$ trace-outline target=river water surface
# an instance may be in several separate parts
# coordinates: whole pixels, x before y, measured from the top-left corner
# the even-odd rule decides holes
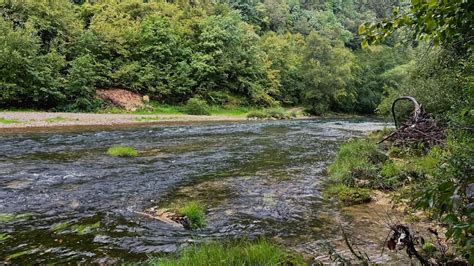
[[[93,129],[70,132],[0,134],[0,261],[25,262],[134,262],[146,260],[148,256],[172,253],[189,243],[217,239],[266,237],[308,256],[320,256],[325,242],[340,239],[339,223],[350,225],[352,218],[342,213],[339,207],[321,197],[322,184],[326,178],[324,170],[343,141],[386,126],[381,122],[366,120],[289,120],[285,121],[249,122],[171,126],[150,125],[143,127],[103,130]],[[207,206],[206,228],[194,231],[175,228],[162,222],[136,214],[154,206],[164,206],[195,199]],[[107,147],[120,144],[135,147],[141,155],[135,158],[114,158],[106,154]],[[376,239],[369,239],[369,248],[378,248]],[[381,262],[390,258],[380,257]]]

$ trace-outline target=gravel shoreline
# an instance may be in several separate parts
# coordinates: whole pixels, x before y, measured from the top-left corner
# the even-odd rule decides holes
[[[152,114],[108,114],[86,113],[27,112],[0,112],[0,132],[4,130],[21,129],[49,128],[66,127],[93,126],[135,125],[145,124],[174,123],[200,122],[237,121],[247,120],[247,117],[218,115],[212,116],[178,115]]]

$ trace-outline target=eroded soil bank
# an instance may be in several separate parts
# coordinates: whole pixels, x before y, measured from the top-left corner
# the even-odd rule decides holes
[[[383,128],[385,124],[376,120],[299,120],[231,123],[170,126],[154,126],[108,130],[97,130],[45,133],[29,133],[0,135],[0,252],[0,259],[15,262],[135,262],[144,260],[151,255],[158,256],[176,251],[189,243],[217,239],[266,237],[291,249],[325,261],[326,247],[329,242],[344,254],[339,225],[343,225],[375,262],[402,262],[405,256],[399,254],[379,253],[387,231],[382,230],[387,209],[378,209],[364,213],[345,209],[321,197],[322,183],[326,178],[325,169],[341,142],[349,138],[361,136],[369,131]],[[136,214],[153,207],[163,207],[191,200],[198,201],[206,205],[206,227],[199,230],[185,230]],[[135,158],[117,158],[106,155],[107,148],[118,144],[132,146],[138,150],[139,156]],[[361,205],[359,210],[371,210],[371,205]]]

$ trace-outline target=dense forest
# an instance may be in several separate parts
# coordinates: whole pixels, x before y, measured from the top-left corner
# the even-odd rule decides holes
[[[398,0],[383,1],[365,0],[296,1],[292,0],[186,1],[2,1],[0,24],[2,48],[0,52],[0,108],[29,108],[68,111],[94,111],[102,105],[95,97],[95,88],[122,88],[143,94],[160,103],[180,104],[195,96],[212,105],[269,107],[276,106],[304,106],[311,114],[321,114],[328,111],[343,112],[373,113],[385,92],[398,86],[414,66],[412,59],[418,49],[400,45],[397,36],[388,38],[378,45],[361,50],[358,26],[365,22],[376,22],[392,13],[392,6],[400,4]]]

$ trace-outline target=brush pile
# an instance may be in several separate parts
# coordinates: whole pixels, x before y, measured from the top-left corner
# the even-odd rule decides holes
[[[395,100],[392,105],[392,112],[396,128],[396,130],[382,139],[379,143],[381,143],[387,140],[392,141],[395,146],[401,146],[420,145],[427,149],[433,146],[443,144],[445,137],[444,128],[439,121],[433,118],[423,110],[422,106],[416,101],[416,99],[410,96],[404,96]],[[398,124],[395,113],[395,104],[402,100],[410,100],[414,105],[414,109],[410,117],[405,122]]]

